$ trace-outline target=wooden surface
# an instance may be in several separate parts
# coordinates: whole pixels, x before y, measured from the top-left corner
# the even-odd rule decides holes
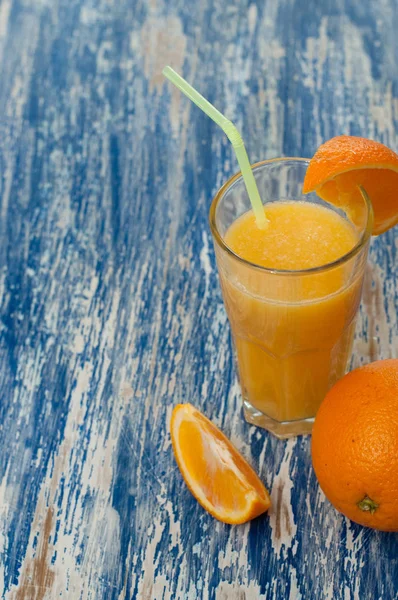
[[[231,342],[217,278],[207,216],[212,194],[237,168],[228,140],[209,120],[164,81],[160,73],[166,63],[180,71],[240,127],[252,161],[283,155],[310,156],[322,140],[343,132],[373,137],[398,150],[398,14],[396,0],[228,0],[0,0],[0,591],[6,600],[93,599],[317,600],[398,599],[398,534],[385,534],[358,527],[335,512],[319,490],[310,464],[309,437],[282,442],[243,422],[240,395],[231,357]],[[273,508],[269,515],[244,526],[232,527],[217,522],[200,508],[184,485],[172,455],[168,427],[173,404],[190,401],[218,424],[254,466],[272,492]],[[353,365],[398,355],[398,228],[373,242],[354,355]]]

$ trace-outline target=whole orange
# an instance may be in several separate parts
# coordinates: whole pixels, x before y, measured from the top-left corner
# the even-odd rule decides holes
[[[350,519],[362,525],[385,531],[398,531],[398,358],[378,361],[357,369],[343,377],[328,393],[316,416],[312,438],[312,454],[313,466],[321,488],[334,507]]]

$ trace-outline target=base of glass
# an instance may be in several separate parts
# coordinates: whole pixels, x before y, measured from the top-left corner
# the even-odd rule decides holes
[[[275,420],[261,412],[250,404],[247,400],[243,400],[243,407],[245,420],[249,423],[267,430],[279,439],[285,439],[301,435],[306,435],[311,434],[314,421],[314,417],[306,419],[291,421],[280,422]]]

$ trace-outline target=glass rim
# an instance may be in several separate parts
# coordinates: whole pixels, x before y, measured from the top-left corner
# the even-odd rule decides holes
[[[359,253],[361,249],[365,246],[372,234],[373,218],[373,208],[367,193],[362,186],[358,186],[367,208],[367,221],[363,232],[360,238],[356,244],[351,250],[332,262],[306,269],[292,270],[271,268],[262,266],[245,259],[237,254],[226,244],[217,227],[216,222],[216,211],[218,204],[229,188],[237,181],[243,177],[240,171],[229,178],[220,188],[217,192],[212,201],[209,212],[209,222],[212,235],[218,246],[228,254],[239,262],[247,266],[258,270],[265,273],[281,275],[310,275],[330,270],[345,263]],[[253,171],[261,167],[277,163],[288,162],[292,162],[309,163],[311,159],[299,157],[280,157],[260,161],[251,165]]]

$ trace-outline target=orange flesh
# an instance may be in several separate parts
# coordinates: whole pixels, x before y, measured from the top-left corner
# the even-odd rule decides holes
[[[235,524],[243,523],[264,513],[270,506],[269,494],[257,475],[224,434],[209,420],[190,404],[181,404],[174,407],[171,423],[171,435],[175,457],[188,488],[201,505],[216,518],[226,523]]]
[[[181,424],[179,435],[179,444],[186,447],[193,446],[197,451],[187,454],[184,459],[186,467],[193,479],[200,480],[203,492],[207,500],[217,509],[221,508],[227,512],[244,510],[246,503],[246,495],[252,492],[254,483],[251,472],[244,468],[244,463],[235,457],[233,459],[226,442],[218,435],[216,427],[211,429],[211,437],[206,429],[200,427],[200,424],[187,421]]]
[[[385,169],[362,169],[344,173],[320,186],[317,190],[318,195],[326,201],[350,211],[350,206],[354,207],[356,203],[360,204],[363,202],[358,185],[362,187],[368,195],[372,203],[375,216],[373,234],[378,235],[398,224],[398,173]]]

